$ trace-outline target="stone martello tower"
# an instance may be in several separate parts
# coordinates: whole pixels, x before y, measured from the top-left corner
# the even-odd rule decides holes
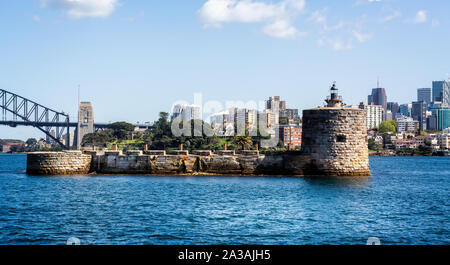
[[[330,90],[330,95],[326,99],[327,106],[304,110],[303,114],[302,154],[308,163],[304,168],[304,175],[311,175],[344,176],[366,176],[370,175],[368,152],[368,146],[366,122],[366,112],[361,109],[351,108],[342,106],[342,98],[338,95],[338,90],[334,82]]]

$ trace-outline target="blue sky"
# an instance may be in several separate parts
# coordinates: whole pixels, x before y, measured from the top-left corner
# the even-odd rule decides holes
[[[93,102],[96,121],[103,122],[122,120],[131,122],[156,120],[159,111],[168,111],[176,100],[193,101],[193,93],[202,93],[204,100],[225,100],[259,101],[276,94],[287,100],[288,107],[303,109],[321,105],[331,83],[336,80],[346,103],[355,104],[366,100],[379,75],[382,86],[387,90],[388,100],[403,103],[415,100],[417,87],[431,87],[431,81],[447,79],[450,72],[449,34],[450,18],[448,14],[450,2],[445,0],[344,0],[340,1],[300,0],[192,0],[188,1],[88,0],[24,0],[22,1],[0,1],[0,87],[27,97],[52,108],[68,112],[76,120],[77,86],[81,84],[81,100]],[[0,138],[26,138],[43,136],[35,129],[0,127]]]

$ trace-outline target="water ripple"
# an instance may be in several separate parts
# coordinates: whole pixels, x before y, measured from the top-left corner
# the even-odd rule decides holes
[[[376,236],[385,244],[449,244],[449,216],[450,210],[449,195],[450,157],[407,157],[371,158],[371,168],[373,175],[369,178],[363,178],[223,177],[181,177],[103,176],[49,177],[26,176],[25,171],[26,157],[22,155],[0,155],[0,244],[64,244],[69,237],[78,237],[82,244],[364,244],[368,237]]]

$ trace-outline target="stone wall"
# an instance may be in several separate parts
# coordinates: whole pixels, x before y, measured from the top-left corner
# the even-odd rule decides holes
[[[64,151],[62,152],[36,152],[27,154],[27,173],[33,175],[68,175],[85,174],[89,173],[91,167],[91,163],[92,155],[84,154],[80,151]]]
[[[336,174],[336,171],[310,172],[310,158],[297,151],[281,152],[270,152],[263,154],[234,154],[225,155],[206,151],[192,153],[201,153],[207,155],[152,155],[139,153],[135,155],[131,153],[123,154],[119,151],[108,151],[100,154],[93,151],[89,151],[84,154],[71,152],[37,153],[28,153],[27,173],[32,174],[50,175],[81,174],[93,173],[100,174],[130,174],[153,175],[201,175],[205,176],[214,175],[239,175],[243,176],[262,175],[294,176],[319,175],[329,175]],[[346,175],[356,175],[350,173]]]
[[[304,175],[328,175],[345,176],[370,175],[369,165],[366,120],[366,113],[364,110],[351,108],[316,108],[303,111],[302,155],[310,162],[304,166]]]
[[[205,153],[204,149],[202,152],[192,152],[195,153],[202,153],[207,155],[148,155],[144,154],[135,156],[131,155],[123,155],[118,152],[108,152],[96,155],[94,152],[90,152],[92,156],[91,172],[102,174],[141,174],[164,175],[267,175],[303,175],[303,165],[308,163],[299,152],[283,152],[263,154],[247,154],[227,155],[217,154],[210,151]]]

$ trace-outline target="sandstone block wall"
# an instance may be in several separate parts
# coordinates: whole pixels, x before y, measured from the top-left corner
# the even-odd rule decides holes
[[[34,175],[67,175],[86,174],[90,171],[92,155],[84,154],[80,151],[64,151],[62,152],[42,152],[28,153],[27,158],[27,173]]]
[[[343,108],[317,108],[303,111],[302,155],[310,162],[304,166],[304,175],[332,175],[341,176],[370,175],[367,142],[366,113],[363,109]]]
[[[92,153],[92,162],[90,171],[101,174],[141,174],[164,175],[303,175],[303,165],[308,164],[298,152],[270,153],[266,155],[219,155],[208,151],[205,156],[199,155],[141,155],[135,156],[129,155],[107,154],[109,153],[96,155]]]

